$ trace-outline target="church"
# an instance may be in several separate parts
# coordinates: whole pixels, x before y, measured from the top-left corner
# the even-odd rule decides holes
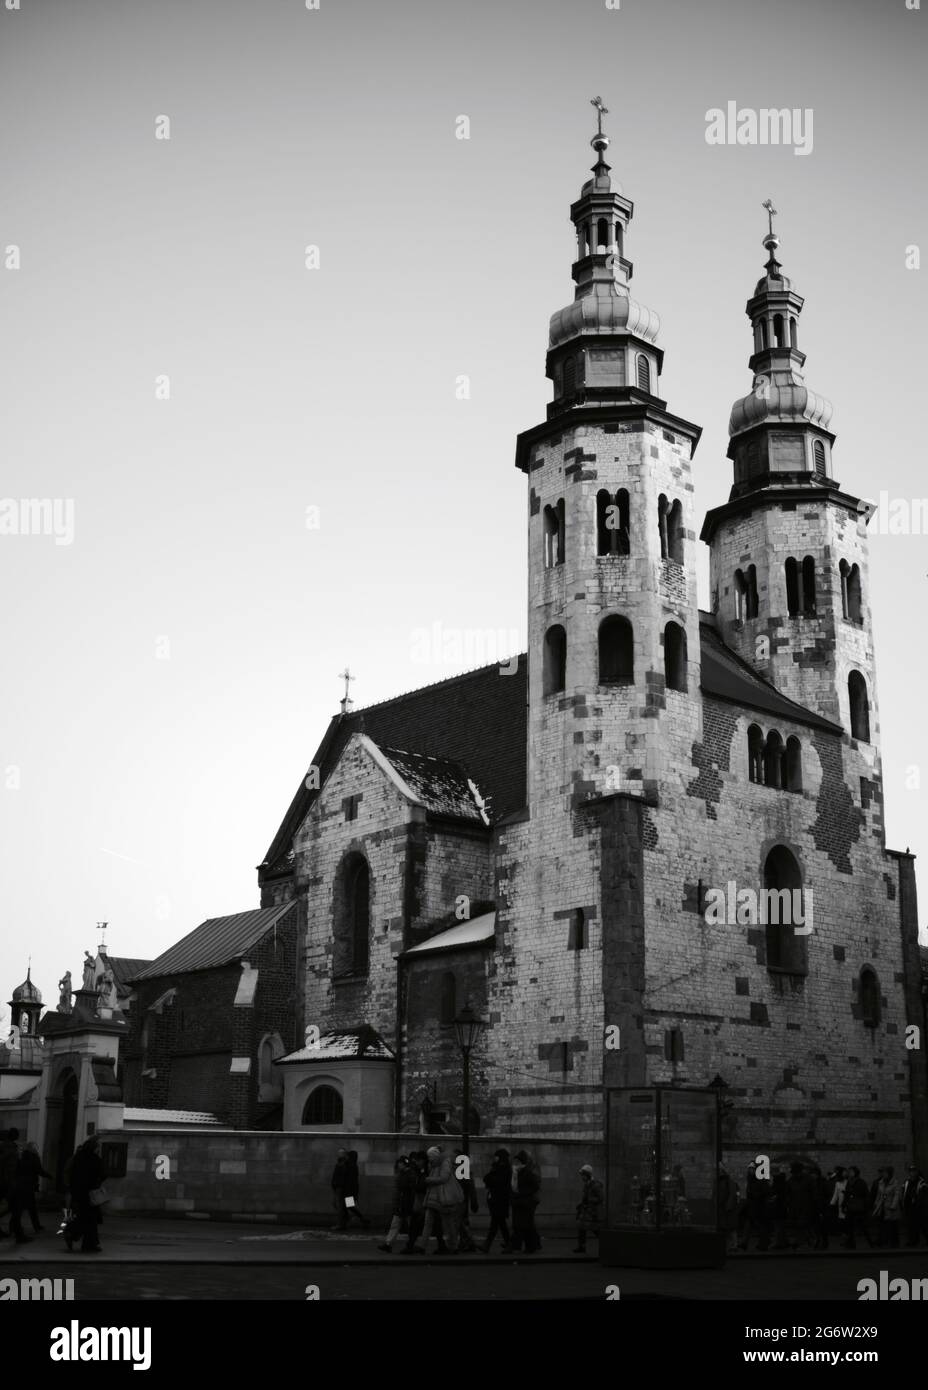
[[[574,299],[551,316],[545,368],[553,393],[544,420],[517,437],[514,463],[524,474],[529,553],[527,655],[467,673],[359,710],[346,699],[328,727],[258,870],[263,911],[296,905],[300,926],[296,1017],[281,1021],[274,1067],[282,1078],[283,1128],[364,1131],[417,1129],[424,1111],[461,1131],[461,1059],[450,1022],[466,1003],[486,1024],[473,1056],[469,1132],[534,1139],[603,1139],[604,1088],[655,1085],[724,1088],[724,1153],[800,1155],[824,1164],[928,1161],[923,975],[912,855],[886,847],[867,545],[868,507],[840,484],[831,404],[805,384],[801,294],[782,268],[770,202],[763,270],[747,302],[750,387],[730,411],[731,493],[699,522],[694,509],[694,459],[701,427],[674,414],[660,394],[659,314],[632,296],[628,236],[634,206],[611,177],[600,111],[593,172],[569,210],[575,232]],[[708,912],[708,903],[802,901],[803,916]],[[696,576],[699,541],[711,550],[711,609],[699,610]]]

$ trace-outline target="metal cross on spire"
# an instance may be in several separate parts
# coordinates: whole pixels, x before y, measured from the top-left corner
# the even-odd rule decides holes
[[[591,99],[591,104],[597,109],[598,131],[597,133],[600,138],[603,134],[602,125],[602,118],[604,114],[608,114],[608,109],[604,105],[601,96]]]
[[[762,205],[768,213],[769,231],[770,237],[774,236],[773,218],[778,215],[778,211],[773,205],[772,200],[769,198],[762,203]]]
[[[349,683],[357,678],[352,676],[349,669],[346,664],[346,670],[340,674],[340,678],[344,679],[345,683],[345,691],[344,696],[341,702],[341,708],[343,715],[348,712],[352,703],[349,697]]]

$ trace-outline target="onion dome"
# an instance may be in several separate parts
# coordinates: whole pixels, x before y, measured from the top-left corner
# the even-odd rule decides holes
[[[27,977],[25,981],[13,990],[11,1004],[42,1004],[42,993],[31,980],[31,966],[27,971]]]

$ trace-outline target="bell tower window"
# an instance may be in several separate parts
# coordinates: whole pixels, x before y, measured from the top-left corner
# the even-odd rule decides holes
[[[849,676],[848,687],[851,731],[851,737],[864,742],[870,742],[869,705],[866,682],[860,671],[852,671]]]
[[[548,505],[544,509],[544,565],[546,569],[564,564],[565,503],[563,499],[559,499],[555,506]]]
[[[636,369],[637,385],[639,390],[650,393],[651,388],[650,365],[647,357],[643,353],[638,353],[636,360]]]
[[[676,622],[668,622],[664,631],[664,654],[665,688],[687,693],[687,643],[685,630]]]
[[[613,497],[607,490],[601,489],[597,494],[597,554],[601,556],[613,554],[627,556],[630,552],[629,509],[629,492],[624,488],[618,490]]]
[[[562,625],[556,624],[546,631],[544,641],[543,664],[543,694],[548,695],[564,691],[566,683],[566,634]]]
[[[826,459],[824,443],[820,440],[815,440],[813,447],[813,463],[815,476],[822,478],[826,478]]]
[[[618,614],[605,618],[599,627],[598,641],[599,684],[632,684],[634,676],[633,631],[630,621]]]

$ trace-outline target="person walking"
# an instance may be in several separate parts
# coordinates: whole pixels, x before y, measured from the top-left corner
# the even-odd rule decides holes
[[[18,1142],[19,1130],[11,1127],[7,1132],[0,1158],[7,1200],[10,1210],[10,1233],[14,1238],[16,1244],[30,1243],[31,1238],[25,1234],[22,1225],[22,1214],[28,1207],[30,1192],[28,1177],[22,1165],[22,1158]]]
[[[835,1235],[844,1237],[846,1216],[843,1203],[847,1182],[846,1171],[843,1166],[837,1165],[828,1179],[829,1233]]]
[[[788,1248],[786,1235],[788,1214],[787,1209],[788,1187],[787,1171],[784,1165],[778,1165],[772,1180],[772,1189],[769,1203],[773,1232],[773,1249],[780,1250]]]
[[[918,1246],[919,1238],[922,1233],[928,1242],[928,1187],[920,1171],[914,1164],[908,1168],[906,1179],[902,1186],[901,1201],[902,1218],[904,1225],[906,1246],[910,1248]]]
[[[718,1228],[725,1235],[726,1253],[734,1253],[737,1249],[737,1228],[740,1203],[738,1185],[724,1166],[720,1165],[718,1172],[717,1195],[717,1214]]]
[[[896,1248],[899,1243],[899,1226],[901,1211],[901,1190],[894,1176],[894,1169],[890,1166],[880,1169],[873,1206],[873,1215],[877,1222],[878,1243],[881,1248]]]
[[[66,1245],[69,1251],[73,1250],[74,1241],[81,1236],[81,1253],[95,1253],[101,1250],[98,1228],[102,1220],[101,1207],[92,1200],[92,1195],[102,1187],[104,1176],[104,1167],[99,1152],[99,1139],[94,1134],[80,1146],[71,1160],[70,1175],[70,1204],[75,1214],[63,1232]]]
[[[771,1180],[758,1178],[756,1166],[752,1163],[747,1167],[745,1204],[738,1249],[747,1252],[752,1234],[756,1234],[758,1241],[758,1249],[763,1252],[769,1249],[770,1239],[771,1192],[772,1186]]]
[[[25,1200],[25,1209],[29,1216],[33,1231],[36,1235],[44,1229],[38,1220],[37,1203],[37,1195],[40,1178],[51,1180],[51,1175],[43,1168],[36,1143],[30,1141],[26,1144],[21,1156],[19,1165],[23,1180],[23,1189]]]
[[[539,1203],[540,1177],[534,1164],[525,1150],[520,1150],[513,1161],[512,1168],[510,1204],[512,1217],[512,1235],[511,1242],[513,1250],[533,1255],[540,1247],[540,1240],[535,1224],[535,1210]]]
[[[17,1130],[0,1132],[0,1201],[5,1203],[9,1211],[12,1227],[13,1193],[19,1156],[15,1137],[19,1135]],[[6,1230],[0,1229],[0,1237],[5,1238],[15,1233],[10,1229]]]
[[[406,1255],[424,1253],[421,1246],[416,1245],[416,1241],[422,1232],[425,1220],[425,1199],[427,1194],[426,1179],[428,1172],[428,1160],[425,1151],[415,1151],[410,1156],[410,1172],[412,1183],[412,1198],[407,1243],[401,1254]]]
[[[850,1165],[842,1204],[846,1219],[846,1234],[842,1243],[845,1248],[856,1249],[856,1236],[861,1233],[866,1239],[869,1246],[873,1249],[873,1243],[866,1229],[866,1220],[869,1194],[866,1182],[861,1177],[859,1168]]]
[[[394,1166],[394,1173],[391,1223],[384,1241],[377,1248],[383,1252],[392,1253],[393,1242],[401,1233],[404,1225],[408,1226],[412,1214],[416,1182],[416,1177],[411,1168],[409,1157],[400,1154]]]
[[[458,1250],[460,1230],[464,1206],[464,1195],[460,1184],[454,1175],[452,1155],[433,1145],[426,1151],[430,1169],[425,1180],[426,1188],[425,1206],[426,1222],[423,1239],[424,1250],[427,1255],[429,1240],[434,1231],[438,1243],[438,1254],[454,1253]],[[436,1217],[441,1220],[441,1233],[438,1232]],[[444,1248],[440,1244],[444,1235]]]
[[[485,1242],[478,1248],[484,1253],[489,1253],[495,1236],[500,1233],[502,1239],[502,1253],[509,1253],[512,1248],[507,1221],[510,1210],[511,1187],[512,1173],[509,1152],[504,1147],[495,1151],[492,1157],[490,1169],[485,1173],[483,1180],[487,1196],[487,1207],[490,1218],[489,1230]]]
[[[801,1163],[797,1161],[791,1164],[789,1177],[786,1184],[786,1218],[787,1241],[790,1248],[794,1250],[802,1243],[814,1247],[816,1236],[816,1190],[812,1174],[807,1172]]]
[[[337,1218],[335,1229],[343,1231],[347,1229],[351,1216],[355,1215],[366,1230],[371,1224],[361,1211],[358,1202],[360,1180],[357,1151],[348,1151],[340,1149],[337,1155],[336,1162],[331,1181]]]
[[[577,1223],[577,1246],[573,1253],[586,1254],[587,1233],[591,1231],[598,1242],[604,1198],[603,1183],[595,1178],[592,1165],[584,1164],[579,1171],[582,1186],[580,1201],[576,1207]]]

